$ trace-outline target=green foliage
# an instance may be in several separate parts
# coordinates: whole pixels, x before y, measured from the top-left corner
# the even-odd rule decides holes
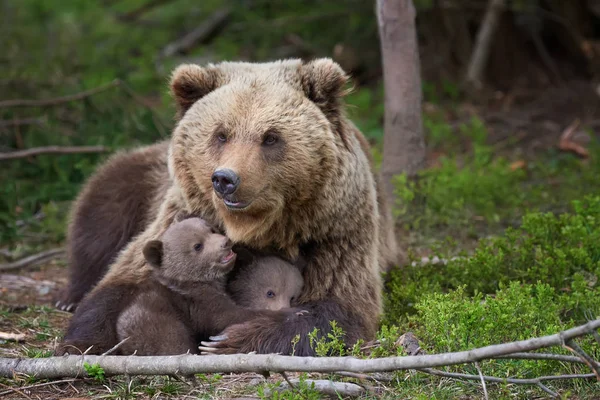
[[[23,348],[25,356],[29,358],[46,358],[51,357],[53,356],[53,352],[52,350],[36,348],[32,347],[25,347]]]
[[[409,181],[403,176],[395,177],[396,192],[402,206],[396,209],[396,214],[413,228],[430,227],[449,225],[456,227],[468,227],[474,219],[480,218],[489,223],[498,223],[506,215],[501,214],[502,210],[511,210],[523,203],[522,193],[519,189],[525,174],[520,170],[512,171],[506,159],[492,157],[492,151],[489,147],[476,145],[472,155],[465,160],[463,166],[459,165],[456,159],[442,158],[440,168],[424,171],[416,183]]]
[[[310,346],[315,352],[317,356],[343,356],[347,355],[348,350],[344,341],[345,331],[338,325],[336,321],[330,321],[331,330],[324,335],[316,328],[311,332],[308,335]]]
[[[386,307],[388,321],[399,321],[405,313],[414,311],[414,305],[421,294],[453,290],[463,286],[466,293],[471,296],[477,292],[491,294],[502,284],[507,284],[512,281],[534,284],[541,280],[557,291],[570,290],[571,306],[563,311],[580,321],[588,310],[600,315],[593,294],[598,292],[597,281],[600,276],[600,253],[597,244],[600,239],[600,197],[588,197],[583,201],[573,202],[573,214],[530,213],[525,216],[520,227],[507,229],[504,235],[481,241],[471,257],[450,260],[447,265],[428,265],[408,267],[393,272],[390,277]]]
[[[85,362],[83,366],[87,373],[90,377],[101,383],[105,381],[105,373],[103,369],[101,368],[99,364],[90,364],[86,362]]]

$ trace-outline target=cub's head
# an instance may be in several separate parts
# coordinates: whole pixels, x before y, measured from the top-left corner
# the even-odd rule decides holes
[[[278,310],[291,307],[301,294],[304,282],[301,272],[297,267],[277,257],[269,256],[256,258],[251,264],[242,266],[240,270],[236,272],[228,284],[228,290],[235,302],[241,306],[256,309]]]
[[[320,59],[308,63],[292,60],[260,64],[244,63],[224,63],[202,67],[195,65],[182,65],[174,71],[171,82],[171,89],[178,106],[179,122],[174,131],[170,156],[170,168],[184,195],[192,207],[201,202],[212,201],[229,237],[235,242],[258,244],[274,233],[269,229],[286,212],[303,207],[315,199],[327,185],[335,185],[337,177],[333,167],[339,154],[338,148],[346,143],[340,125],[342,111],[340,101],[347,78],[340,66],[328,59]]]
[[[144,257],[154,270],[157,275],[173,283],[178,282],[186,283],[193,282],[208,282],[224,278],[227,273],[233,268],[236,256],[232,249],[232,243],[228,238],[216,232],[200,218],[191,218],[172,224],[160,240],[148,241],[143,250]]]

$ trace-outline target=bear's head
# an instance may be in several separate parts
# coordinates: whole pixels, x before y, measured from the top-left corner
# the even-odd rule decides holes
[[[155,276],[162,282],[168,285],[177,287],[196,282],[208,282],[224,280],[227,274],[233,269],[236,258],[236,254],[232,250],[232,242],[226,237],[217,233],[206,222],[199,218],[189,218],[172,224],[159,240],[150,240],[143,249],[144,256],[149,265],[153,268]]]
[[[179,120],[173,134],[170,152],[169,167],[190,209],[202,209],[202,204],[212,203],[227,234],[233,241],[256,246],[261,246],[293,239],[272,237],[286,235],[276,228],[290,222],[286,218],[311,218],[308,204],[323,196],[323,189],[336,184],[339,148],[348,145],[344,136],[341,100],[347,78],[340,66],[329,59],[319,59],[307,63],[291,60],[260,64],[248,63],[224,63],[202,67],[195,65],[182,65],[174,71],[171,82],[171,89],[177,104]],[[288,234],[293,237],[305,234],[297,230]]]

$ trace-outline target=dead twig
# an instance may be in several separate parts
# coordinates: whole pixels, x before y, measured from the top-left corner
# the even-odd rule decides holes
[[[580,124],[580,119],[575,119],[563,132],[561,136],[559,141],[558,148],[563,151],[567,151],[572,152],[584,158],[589,157],[589,151],[581,145],[571,140]]]
[[[4,332],[0,332],[0,340],[14,341],[17,342],[23,341],[27,335],[23,334],[19,333],[19,334]]]
[[[475,88],[480,87],[484,70],[487,63],[494,35],[496,30],[502,13],[505,7],[505,0],[489,0],[482,24],[477,34],[476,41],[468,68],[465,81],[469,85]]]
[[[495,359],[519,359],[542,360],[551,360],[563,362],[577,363],[586,364],[578,357],[572,356],[568,356],[556,354],[540,353],[513,353],[508,355],[493,357]]]
[[[0,108],[19,107],[46,107],[74,101],[78,101],[118,86],[121,84],[121,80],[116,79],[108,83],[95,88],[84,91],[71,95],[48,99],[35,100],[25,99],[8,100],[0,102]]]
[[[17,389],[23,390],[27,390],[40,387],[58,384],[63,383],[71,383],[79,380],[77,379],[67,379],[63,380],[55,381],[34,384],[27,386],[20,387]],[[12,387],[10,390],[7,390],[0,392],[0,396],[1,396],[5,395],[14,391]]]
[[[160,53],[159,58],[167,58],[181,52],[187,52],[197,44],[205,41],[227,22],[231,14],[231,10],[228,8],[221,8],[214,12],[195,29],[191,31],[182,37],[168,44]]]
[[[46,147],[40,147],[23,150],[8,152],[0,152],[0,161],[19,159],[42,154],[71,154],[94,153],[99,153],[109,151],[105,146],[48,146]]]
[[[143,4],[137,8],[126,13],[118,15],[117,18],[122,21],[127,22],[135,21],[141,16],[154,8],[161,6],[172,1],[173,0],[151,0],[144,4]]]
[[[490,376],[447,372],[435,369],[428,368],[418,369],[418,371],[433,375],[444,377],[457,379],[474,380],[478,381],[483,379],[487,382],[502,383],[506,383],[526,385],[536,385],[549,394],[556,397],[559,395],[544,385],[542,382],[556,380],[581,379],[587,379],[594,378],[595,374],[591,373],[587,374],[580,374],[558,375],[544,376],[536,378],[527,379],[515,378],[502,378]]]
[[[563,346],[570,351],[580,357],[580,358],[594,373],[598,381],[600,381],[600,375],[599,364],[592,358],[573,340],[569,339],[570,340],[566,340]]]
[[[520,341],[495,345],[459,352],[439,354],[371,359],[357,359],[353,357],[297,357],[291,356],[246,354],[201,356],[195,355],[163,356],[95,356],[91,355],[54,357],[39,359],[16,359],[0,358],[0,376],[9,377],[16,373],[34,375],[41,379],[77,376],[82,373],[82,363],[99,364],[107,376],[123,374],[136,375],[166,375],[176,373],[186,376],[199,373],[254,372],[271,371],[275,373],[286,372],[312,372],[333,373],[340,371],[367,373],[430,368],[468,363],[518,352],[529,351],[555,346],[562,346],[565,342],[574,338],[586,335],[600,328],[600,318],[580,326],[552,335]],[[559,378],[543,378],[547,380]]]
[[[106,84],[84,91],[70,95],[54,98],[37,100],[21,99],[0,101],[0,108],[17,107],[46,107],[59,105],[65,103],[82,100],[86,98],[108,90],[112,88],[119,87],[125,91],[135,102],[149,109],[152,113],[154,122],[161,135],[165,137],[165,123],[159,118],[151,105],[131,88],[126,82],[119,79],[116,79]]]
[[[328,396],[337,397],[358,397],[362,395],[366,392],[366,389],[356,384],[343,382],[336,382],[329,380],[318,380],[306,379],[304,382],[318,392]],[[283,390],[294,389],[299,382],[299,379],[291,379],[293,380],[286,379],[286,382],[280,384],[275,390]],[[308,398],[301,392],[296,390],[296,393],[300,394],[302,398]]]
[[[43,125],[47,122],[45,118],[25,118],[21,119],[5,120],[0,120],[0,128],[10,127],[14,126],[35,125]]]
[[[478,362],[475,362],[474,364],[478,372],[479,376],[480,377],[484,393],[484,396],[485,400],[489,400],[489,398],[487,390],[486,382],[484,378],[484,376]]]
[[[62,256],[66,253],[64,248],[58,248],[49,250],[23,258],[12,263],[0,264],[0,271],[4,271],[18,269],[50,261],[51,260]]]
[[[114,346],[102,354],[103,356],[111,354],[119,348],[126,342],[130,339],[130,337],[126,337]]]

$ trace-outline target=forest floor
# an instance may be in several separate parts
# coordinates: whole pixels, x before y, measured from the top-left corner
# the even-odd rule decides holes
[[[529,94],[510,94],[490,100],[483,108],[464,103],[449,109],[427,103],[424,111],[442,126],[452,129],[435,137],[436,125],[429,125],[428,169],[445,168],[439,159],[452,153],[457,163],[463,162],[473,150],[470,142],[462,140],[447,142],[451,135],[465,133],[460,124],[470,124],[473,116],[478,115],[487,130],[486,145],[493,149],[494,157],[505,157],[511,170],[525,169],[541,160],[559,165],[576,165],[575,169],[586,168],[599,135],[593,133],[600,124],[600,101],[587,85],[576,82],[560,91]],[[56,259],[36,266],[0,272],[0,332],[24,334],[20,342],[0,341],[0,357],[48,357],[66,328],[71,314],[53,308],[54,301],[67,284],[67,269],[64,259]],[[195,383],[167,377],[142,378],[136,377],[129,381],[124,378],[108,378],[102,383],[89,378],[69,379],[53,382],[22,376],[0,380],[0,398],[13,399],[64,399],[171,398],[175,399],[256,397],[257,386],[266,381],[264,377],[257,374],[198,376]],[[415,232],[413,220],[405,216],[398,226],[398,239],[404,248],[410,247],[412,257],[432,256],[432,243],[450,235],[458,240],[457,248],[467,251],[473,249],[481,238],[496,234],[512,224],[521,215],[512,213],[491,215],[472,215],[466,223],[475,226],[478,233],[463,232],[464,223],[442,227],[436,222],[420,221],[423,231]],[[597,188],[590,187],[561,198],[563,183],[568,182],[567,193],[578,185],[576,175],[539,175],[528,170],[528,176],[518,184],[534,186],[546,185],[560,198],[559,202],[548,202],[552,211],[567,207],[569,201]],[[402,393],[383,384],[376,384],[371,388],[373,397],[395,397]],[[4,262],[14,261],[15,256],[7,248],[3,250]],[[471,398],[469,395],[454,393],[457,397],[450,394],[435,396],[453,398]],[[281,377],[275,375],[267,380],[273,384],[283,381]],[[546,210],[545,204],[541,201],[532,208]],[[321,374],[308,374],[308,377],[324,376]],[[516,204],[515,209],[525,208]]]

